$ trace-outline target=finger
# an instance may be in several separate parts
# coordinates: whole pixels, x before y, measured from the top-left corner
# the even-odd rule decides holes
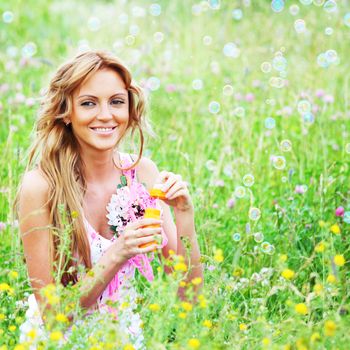
[[[161,245],[156,244],[152,244],[152,245],[142,248],[138,248],[139,253],[137,254],[145,254],[147,253],[156,251],[158,249],[162,248]]]
[[[145,228],[136,230],[135,233],[134,238],[137,238],[146,236],[160,234],[161,232],[161,228],[159,227],[155,227],[157,228]]]
[[[157,181],[156,179],[156,183],[162,183],[168,179],[172,174],[173,176],[173,173],[171,172],[165,171],[161,171],[158,176]]]
[[[165,183],[164,185],[163,183],[162,190],[165,192],[167,192],[175,183],[180,182],[182,181],[182,177],[179,175],[175,175],[170,176]]]
[[[185,182],[181,181],[175,183],[169,190],[166,194],[166,198],[170,198],[171,197],[178,191],[182,189],[187,189]]]
[[[189,197],[189,195],[188,191],[184,189],[180,189],[171,196],[167,197],[168,200],[171,200],[177,198],[181,196],[183,196],[187,198]]]
[[[127,227],[128,230],[136,230],[142,227],[143,226],[162,224],[163,222],[162,220],[151,218],[143,218],[128,224]]]
[[[135,240],[134,239],[134,244],[139,247],[145,244],[147,244],[152,243],[157,244],[161,243],[161,238],[163,238],[159,235],[153,235],[151,236],[150,236],[139,238]]]

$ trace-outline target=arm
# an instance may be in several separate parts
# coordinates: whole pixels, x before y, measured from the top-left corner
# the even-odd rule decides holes
[[[163,248],[162,254],[167,258],[169,250],[171,249],[176,252],[176,254],[184,256],[186,260],[186,264],[191,268],[186,279],[187,283],[196,277],[200,277],[203,282],[203,269],[200,260],[200,252],[195,229],[194,218],[194,210],[191,200],[188,198],[182,202],[186,204],[186,205],[181,206],[181,209],[177,208],[174,200],[171,201],[167,200],[168,204],[173,204],[176,226],[172,217],[169,205],[164,201],[160,201],[163,209],[164,221],[163,226],[169,241],[167,246]],[[146,184],[149,189],[157,182],[164,178],[159,172],[154,162],[147,158],[143,158],[139,164],[139,175]],[[187,237],[191,246],[189,259],[186,256],[186,250],[181,240],[181,237]],[[169,191],[168,193],[172,195],[176,192],[177,184],[170,184],[171,180],[166,177]],[[179,290],[179,295],[183,300],[184,296],[184,291],[181,287]],[[203,284],[202,283],[194,288],[197,292]],[[168,273],[173,272],[169,269],[164,270]],[[184,197],[189,197],[187,190]]]
[[[40,289],[50,283],[54,283],[54,277],[51,268],[51,258],[49,252],[50,242],[48,197],[49,191],[49,186],[46,180],[38,170],[33,170],[25,174],[22,183],[19,201],[19,217],[21,236],[23,244],[29,278],[36,298],[43,312],[51,307],[41,298]],[[141,220],[129,226],[135,230],[130,232],[130,235],[126,234],[113,243],[92,269],[93,273],[83,277],[81,287],[82,295],[80,299],[81,307],[88,308],[93,305],[114,276],[128,258],[139,253],[144,253],[152,250],[155,246],[150,246],[146,248],[137,250],[139,244],[152,242],[155,229],[142,229],[136,234],[137,229],[146,223],[155,223],[154,219]],[[92,276],[98,276],[98,278],[90,277]]]

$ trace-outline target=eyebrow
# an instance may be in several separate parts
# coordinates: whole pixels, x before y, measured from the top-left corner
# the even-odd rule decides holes
[[[112,97],[118,96],[122,96],[127,97],[127,94],[123,92],[118,92],[120,93],[117,93],[111,96]],[[97,98],[96,96],[92,95],[82,95],[77,98],[79,99],[85,97]]]

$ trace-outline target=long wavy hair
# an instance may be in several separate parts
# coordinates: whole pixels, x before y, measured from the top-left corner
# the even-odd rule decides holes
[[[58,68],[51,80],[46,93],[42,101],[35,129],[35,139],[29,151],[26,171],[37,165],[49,184],[49,195],[48,206],[50,211],[51,263],[58,261],[58,249],[63,239],[61,233],[64,229],[64,224],[59,208],[63,209],[64,213],[75,214],[67,216],[68,224],[72,227],[70,238],[70,254],[65,254],[59,258],[65,268],[61,280],[62,285],[67,285],[70,281],[74,284],[77,280],[77,265],[82,263],[88,269],[92,267],[89,243],[83,220],[83,198],[86,191],[86,183],[84,177],[84,165],[81,158],[79,145],[70,126],[66,126],[64,119],[71,115],[73,103],[73,92],[98,70],[105,69],[111,69],[117,72],[124,82],[128,92],[129,106],[129,120],[126,131],[122,138],[129,132],[133,138],[136,128],[140,133],[140,141],[141,145],[138,158],[133,167],[138,163],[142,156],[144,141],[143,129],[152,132],[144,116],[146,103],[144,94],[141,88],[132,81],[132,77],[128,69],[118,58],[106,51],[88,51],[78,55]],[[19,191],[15,202],[18,202]],[[121,138],[116,145],[120,144]],[[79,259],[75,259],[77,255]]]

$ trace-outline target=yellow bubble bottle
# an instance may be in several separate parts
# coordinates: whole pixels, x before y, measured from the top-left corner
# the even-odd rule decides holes
[[[161,190],[161,189],[156,186],[158,185],[155,185],[149,192],[151,197],[161,199],[166,199],[165,195],[167,194]]]
[[[147,208],[145,209],[144,218],[147,218],[160,219],[160,210],[159,210],[155,208]],[[159,244],[159,242],[155,241],[153,241],[148,243],[142,244],[138,247],[143,248],[144,248],[154,244]],[[155,228],[160,227],[160,224],[150,224],[152,225],[142,226],[144,227],[151,228]]]

